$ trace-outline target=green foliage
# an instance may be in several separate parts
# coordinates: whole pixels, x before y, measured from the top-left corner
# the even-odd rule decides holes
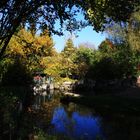
[[[73,44],[73,41],[70,39],[68,39],[65,46],[63,51],[59,54],[56,54],[53,56],[44,57],[41,62],[41,63],[44,67],[44,73],[45,73],[51,76],[57,81],[61,80],[62,76],[64,79],[65,77],[70,78],[73,74],[74,70],[75,72],[76,66],[73,61],[73,58],[76,51],[76,49]]]
[[[81,63],[79,62],[84,62],[89,65],[92,63],[92,58],[94,55],[94,50],[91,48],[86,47],[88,46],[79,46],[79,47],[76,52],[76,56],[75,59],[77,60],[75,60],[78,64],[78,62]]]
[[[117,71],[116,70],[116,66],[112,59],[108,57],[103,57],[99,62],[94,65],[92,69],[93,69],[93,76],[96,80],[100,80],[98,79],[102,80],[106,80],[113,79],[117,78],[116,72],[119,72]]]
[[[115,49],[115,47],[112,42],[108,39],[107,39],[101,43],[98,48],[99,48],[100,51],[107,53],[109,53]]]
[[[0,121],[1,127],[0,125],[1,131],[0,139],[3,135],[7,135],[9,133],[9,129],[11,129],[12,132],[16,132],[17,128],[19,131],[19,121],[22,122],[21,113],[24,110],[27,104],[26,99],[25,97],[30,96],[32,92],[29,88],[25,87],[11,87],[7,86],[9,87],[1,87],[0,90]],[[23,103],[23,110],[19,110],[19,101]],[[10,134],[13,135],[13,133]],[[3,133],[6,132],[8,133]],[[16,135],[18,135],[17,133]]]
[[[78,48],[75,48],[71,39],[68,39],[65,46],[63,51],[59,54],[54,56],[55,57],[45,57],[42,62],[45,68],[44,72],[49,75],[50,75],[56,79],[67,78],[65,77],[75,79],[84,78],[90,66],[92,65],[95,58],[95,52],[92,48],[88,48],[88,47],[83,45]]]
[[[68,57],[69,57],[75,52],[76,48],[74,46],[73,41],[70,37],[66,42],[64,49],[62,52],[62,55],[67,58]]]
[[[87,17],[91,22],[94,26],[94,29],[98,31],[98,30],[102,29],[103,30],[106,26],[106,25],[110,24],[111,21],[119,22],[122,21],[126,22],[128,21],[131,14],[132,13],[134,12],[135,7],[139,5],[140,3],[140,1],[138,0],[133,0],[135,1],[129,0],[121,0],[117,1],[99,0],[95,0],[91,1],[87,0],[84,3],[83,1],[83,5],[87,3],[88,6],[83,7],[86,9],[87,13]]]
[[[78,29],[82,26],[86,26],[85,25],[84,21],[77,21],[76,17],[77,13],[83,13],[85,19],[88,23],[85,24],[92,24],[95,30],[97,31],[102,30],[105,28],[106,24],[108,24],[112,21],[116,21],[117,22],[122,21],[127,22],[130,16],[133,12],[135,8],[136,7],[140,5],[140,1],[138,0],[121,0],[117,1],[99,0],[92,0],[94,1],[89,0],[79,1],[75,0],[61,1],[47,1],[43,0],[37,1],[32,0],[28,1],[21,0],[19,4],[19,0],[8,0],[6,1],[2,0],[0,4],[1,22],[0,31],[0,45],[1,43],[0,50],[0,57],[2,57],[3,53],[4,53],[9,42],[13,34],[17,31],[19,26],[22,25],[22,26],[29,25],[29,27],[32,31],[32,33],[35,33],[36,29],[48,29],[50,33],[56,33],[60,35],[62,35],[62,30],[60,29],[62,28],[66,20],[67,24],[66,29],[72,32],[72,30]],[[54,25],[55,25],[56,21],[59,21],[60,25],[61,25],[59,29],[58,28],[56,29]]]
[[[107,33],[110,39],[116,44],[120,44],[124,43],[128,44],[131,48],[132,49],[137,50],[135,51],[139,51],[140,45],[139,37],[140,33],[139,34],[140,28],[140,10],[138,10],[134,12],[130,15],[128,22],[126,23],[123,22],[119,23],[112,22],[112,24],[106,28]]]
[[[122,79],[129,76],[136,76],[138,72],[137,68],[139,60],[136,51],[132,50],[129,45],[125,44],[114,44],[108,39],[104,40],[99,47],[99,50],[94,50],[85,46],[79,46],[81,47],[75,49],[73,45],[72,40],[68,40],[64,49],[60,54],[54,57],[46,57],[44,63],[45,65],[46,63],[45,72],[46,73],[54,77],[57,77],[57,79],[61,79],[61,77],[67,77],[77,79],[81,79],[87,78],[96,80],[103,79],[105,80]]]
[[[139,56],[140,52],[139,48],[140,44],[139,38],[140,24],[140,10],[137,10],[131,14],[129,19],[127,23],[120,23],[122,24],[115,23],[111,25],[109,29],[108,27],[108,33],[110,37],[110,38],[115,44],[115,45],[117,48],[116,52],[114,56],[117,57],[114,59],[118,60],[118,63],[121,71],[119,72],[121,73],[125,73],[124,76],[128,75],[127,73],[138,76],[139,74],[140,54]]]
[[[63,67],[61,61],[62,60],[60,55],[54,55],[56,56],[52,56],[44,57],[41,63],[43,63],[44,69],[44,73],[53,77],[55,81],[56,80],[57,81],[60,77],[61,71]]]
[[[66,42],[64,49],[61,53],[60,56],[61,54],[61,66],[62,66],[61,70],[61,74],[59,74],[63,77],[70,77],[71,76],[73,71],[75,70],[75,66],[73,62],[73,55],[74,55],[76,51],[76,47],[75,49],[72,39],[69,38]]]
[[[90,48],[88,48],[85,46],[80,46],[77,50],[73,58],[74,64],[76,65],[76,69],[75,73],[77,76],[75,77],[84,78],[86,74],[89,69],[89,68],[91,65],[94,58],[94,54],[95,54],[94,50]]]
[[[34,71],[36,69],[42,69],[43,65],[41,65],[41,60],[42,62],[43,57],[50,56],[51,56],[57,53],[56,52],[54,48],[54,44],[52,38],[48,36],[48,34],[49,33],[45,32],[39,35],[38,36],[33,34],[29,31],[24,30],[26,29],[20,29],[18,33],[13,36],[8,46],[8,49],[6,53],[9,57],[13,58],[18,56],[24,63],[30,71]]]
[[[2,85],[7,86],[29,86],[32,82],[32,78],[30,74],[27,69],[20,61],[16,60],[14,63],[9,65],[6,72],[2,75]]]
[[[130,48],[131,47],[125,44],[121,44],[123,45],[118,46],[118,50],[115,52],[113,58],[114,56],[114,59],[116,62],[119,68],[118,70],[120,70],[120,74],[121,74],[127,77],[129,75],[137,76],[136,75],[137,71],[137,67],[138,63],[136,52]]]
[[[12,37],[5,54],[8,57],[6,57],[2,60],[0,62],[1,67],[0,68],[1,73],[0,77],[2,84],[6,85],[11,83],[11,85],[26,85],[30,83],[31,83],[31,76],[34,72],[38,71],[43,72],[45,67],[43,61],[44,57],[50,56],[54,56],[56,53],[56,52],[53,46],[54,46],[52,38],[50,37],[49,36],[47,32],[45,32],[39,35],[38,36],[31,33],[31,32],[24,29],[21,29]]]
[[[105,80],[122,79],[131,76],[137,76],[138,72],[137,66],[138,68],[139,60],[136,51],[132,50],[130,46],[126,44],[124,44],[116,45],[111,42],[107,40],[105,41],[103,41],[99,47],[99,50],[96,51],[93,58],[92,64],[91,64],[87,73],[86,76],[90,78],[91,77],[96,80]]]
[[[140,34],[140,10],[139,10],[135,12],[134,12],[130,18],[128,29],[127,36],[127,40],[129,44],[132,48],[132,49],[136,50],[140,52],[140,42],[139,38]]]

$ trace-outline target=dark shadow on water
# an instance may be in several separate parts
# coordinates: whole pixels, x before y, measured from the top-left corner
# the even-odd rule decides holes
[[[124,139],[131,140],[139,140],[140,138],[140,117],[132,114],[130,115],[124,113],[126,112],[111,112],[103,110],[97,110],[99,109],[85,107],[74,103],[63,104],[59,102],[60,97],[55,97],[54,93],[50,100],[48,100],[48,95],[45,96],[45,101],[43,96],[40,96],[40,100],[43,102],[46,107],[47,111],[43,113],[46,114],[49,112],[51,114],[49,119],[49,126],[44,132],[50,135],[54,135],[58,137],[61,136],[65,136],[69,138],[69,139],[80,140],[126,140]],[[42,125],[45,125],[44,121]]]
[[[17,114],[11,110],[11,116],[13,112],[14,117],[12,116],[6,117],[1,119],[1,123],[5,121],[5,125],[4,130],[9,130],[9,124],[11,123],[10,119],[9,121],[6,120],[13,118],[15,122],[11,128],[11,134],[14,140],[28,140],[28,137],[30,134],[37,135],[43,132],[44,140],[73,140],[140,140],[140,119],[139,115],[135,115],[133,114],[129,115],[122,111],[115,112],[107,111],[93,107],[87,107],[77,104],[71,102],[63,105],[60,101],[60,92],[55,93],[51,92],[45,92],[42,94],[34,96],[34,103],[30,106],[28,110],[18,115],[20,116],[14,116]],[[47,135],[55,136],[55,138],[49,139]],[[8,134],[7,134],[6,140],[10,139]],[[9,101],[9,110],[12,107]],[[4,115],[8,115],[6,111]],[[13,136],[16,134],[16,137]]]

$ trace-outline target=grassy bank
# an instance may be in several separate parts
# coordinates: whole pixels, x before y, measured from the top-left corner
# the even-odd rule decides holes
[[[111,113],[109,112],[115,113],[119,113],[136,114],[140,114],[140,99],[127,97],[124,97],[112,95],[101,95],[95,96],[96,95],[92,96],[88,96],[76,97],[63,97],[62,96],[61,101],[66,103],[67,102],[72,102],[90,107],[94,109],[96,110],[94,111],[100,112]]]

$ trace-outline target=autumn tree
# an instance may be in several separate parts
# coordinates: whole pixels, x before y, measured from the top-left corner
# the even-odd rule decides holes
[[[62,69],[62,75],[65,77],[70,77],[71,74],[72,76],[72,70],[74,69],[74,65],[72,59],[73,56],[76,50],[76,48],[74,46],[73,41],[70,37],[66,42],[66,43],[63,50],[62,49],[61,55],[62,59],[61,64],[62,62],[62,67],[63,71]]]
[[[78,2],[74,1],[59,1],[61,2],[55,1],[49,1],[43,0],[37,1],[33,0],[27,1],[29,0],[21,0],[20,2],[17,0],[2,0],[0,3],[0,11],[1,15],[0,20],[0,45],[1,47],[0,52],[0,56],[2,56],[12,36],[17,30],[17,29],[21,24],[24,25],[28,25],[26,24],[27,22],[29,26],[32,27],[36,28],[38,26],[41,30],[47,29],[51,32],[61,34],[61,28],[58,32],[58,29],[55,30],[55,22],[59,20],[61,25],[62,25],[64,21],[68,19],[71,21],[73,21],[73,15],[75,14],[75,10],[71,11],[72,7]]]
[[[75,49],[73,41],[70,37],[66,42],[66,43],[63,50],[62,51],[62,55],[64,55],[64,57],[68,57],[72,55],[73,52],[74,54],[76,47]]]
[[[81,21],[77,22],[76,17],[75,15],[80,11],[85,17],[85,18],[88,22],[88,24],[94,25],[94,29],[98,31],[104,28],[106,23],[107,24],[111,22],[112,20],[117,22],[122,21],[126,22],[129,18],[131,14],[134,10],[134,8],[140,4],[139,0],[122,0],[118,1],[98,0],[100,1],[95,0],[91,1],[87,0],[82,1],[72,0],[63,1],[39,0],[40,1],[32,0],[21,0],[20,2],[17,0],[1,0],[0,5],[0,16],[1,14],[0,21],[0,56],[1,58],[12,36],[20,25],[30,25],[30,27],[38,27],[42,29],[47,29],[51,32],[58,33],[62,32],[61,28],[64,24],[63,25],[64,21],[68,21],[67,24],[69,28],[65,28],[70,31],[76,28],[79,28],[82,23]],[[59,32],[57,28],[56,30],[54,24],[59,20],[60,21],[60,25],[61,25]],[[76,25],[77,26],[72,26],[72,25]]]
[[[1,78],[3,79],[2,82],[9,78],[12,77],[18,77],[16,78],[10,78],[13,79],[19,79],[18,83],[25,81],[26,77],[24,77],[24,74],[29,74],[30,77],[32,73],[39,72],[43,72],[45,68],[45,66],[43,62],[43,58],[49,56],[53,56],[57,53],[56,52],[54,48],[54,44],[52,38],[48,35],[47,31],[39,35],[35,35],[30,32],[32,31],[28,31],[25,29],[21,29],[18,33],[14,34],[9,43],[7,50],[5,54],[6,57],[2,60],[0,64],[1,68]],[[10,82],[10,80],[7,80],[7,82]],[[19,65],[19,67],[16,66]],[[4,79],[5,76],[5,80]]]
[[[45,32],[39,35],[35,35],[30,32],[31,31],[26,31],[25,29],[21,29],[18,33],[13,36],[8,46],[7,53],[6,55],[12,58],[16,58],[21,59],[22,62],[27,66],[30,71],[37,69],[41,69],[41,66],[43,69],[43,65],[41,65],[42,58],[47,56],[51,56],[55,54],[56,52],[54,48],[54,46],[53,41],[51,37],[49,37],[47,32]]]
[[[54,78],[55,82],[56,81],[61,79],[61,74],[63,67],[62,62],[62,58],[60,54],[57,54],[53,56],[44,57],[41,63],[43,63],[44,67],[44,73]]]
[[[115,50],[115,45],[108,39],[104,40],[99,46],[98,49],[103,52],[108,53]]]

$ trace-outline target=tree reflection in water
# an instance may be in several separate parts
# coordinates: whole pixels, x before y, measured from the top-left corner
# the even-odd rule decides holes
[[[140,138],[140,117],[133,114],[130,115],[121,113],[112,114],[111,112],[108,112],[96,110],[72,103],[70,103],[67,105],[61,104],[60,102],[58,94],[53,94],[49,99],[47,94],[45,97],[41,96],[42,95],[36,96],[36,103],[39,107],[40,108],[35,111],[36,126],[40,128],[46,133],[51,135],[60,136],[65,136],[78,140],[96,140],[98,136],[99,140],[139,140]]]
[[[37,120],[38,127],[43,128],[48,128],[44,130],[46,130],[46,133],[48,133],[51,135],[61,136],[65,136],[69,138],[75,139],[90,140],[96,140],[97,135],[98,136],[103,137],[103,135],[100,126],[100,118],[98,117],[94,117],[89,109],[80,106],[73,103],[67,104],[69,105],[64,105],[60,103],[59,99],[60,97],[56,94],[52,94],[54,95],[50,98],[52,99],[48,99],[48,94],[44,95],[45,96],[39,95],[37,95],[35,100],[35,104],[32,106],[37,106],[36,108],[37,110],[35,115],[38,121]]]
[[[54,133],[58,133],[67,135],[69,137],[76,139],[93,140],[94,140],[98,137],[96,136],[103,136],[100,126],[100,119],[97,117],[92,116],[88,114],[84,115],[80,114],[80,112],[78,112],[78,110],[72,113],[72,116],[68,116],[67,111],[65,111],[64,106],[63,108],[62,106],[55,109],[51,123],[54,125],[53,132]]]

